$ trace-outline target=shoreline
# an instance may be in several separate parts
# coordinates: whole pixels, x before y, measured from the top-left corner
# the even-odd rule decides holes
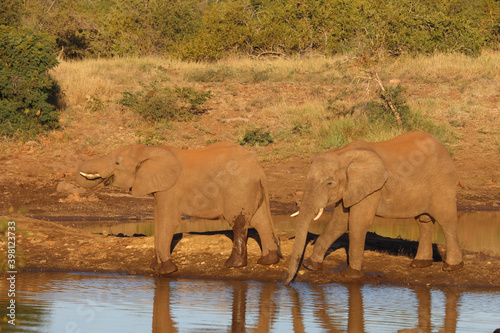
[[[154,257],[153,237],[118,237],[93,234],[52,222],[36,220],[21,216],[11,216],[7,218],[14,221],[18,230],[17,245],[24,267],[17,271],[46,271],[102,273],[155,276],[154,271],[149,267]],[[323,271],[313,272],[302,268],[294,281],[320,284],[337,282],[342,283],[350,282],[379,284],[384,283],[412,285],[465,286],[500,288],[500,275],[493,273],[500,271],[500,259],[479,253],[464,253],[465,268],[451,273],[441,270],[442,263],[439,258],[430,267],[419,269],[410,268],[411,257],[416,253],[417,242],[388,238],[369,233],[365,247],[364,276],[361,280],[354,281],[344,278],[341,273],[346,267],[347,257],[346,253],[347,237],[343,236],[332,245],[331,252],[325,259]],[[229,256],[232,247],[231,232],[207,232],[175,234],[172,256],[180,270],[165,278],[190,278],[228,280],[242,280],[268,282],[281,282],[283,274],[287,269],[289,255],[292,251],[294,241],[292,233],[278,232],[284,257],[278,264],[267,266],[256,265],[256,261],[260,256],[260,248],[256,240],[255,233],[249,232],[248,249],[248,266],[236,269],[226,269],[223,264]],[[443,253],[443,249],[439,244],[436,248],[438,257]],[[305,258],[312,252],[312,245],[307,246]],[[310,234],[313,241],[316,235]]]

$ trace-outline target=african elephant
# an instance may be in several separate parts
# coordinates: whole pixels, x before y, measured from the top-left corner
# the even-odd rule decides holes
[[[111,185],[129,190],[133,196],[142,196],[153,193],[155,205],[155,244],[156,262],[152,266],[161,276],[178,270],[171,258],[171,244],[173,236],[181,221],[182,215],[206,219],[224,219],[232,226],[234,233],[232,253],[225,263],[226,267],[241,267],[247,265],[247,228],[253,226],[259,234],[262,246],[262,257],[258,260],[259,264],[267,265],[277,263],[281,256],[278,239],[275,234],[270,212],[267,184],[265,173],[253,154],[239,145],[232,143],[217,143],[201,149],[188,150],[165,146],[130,145],[117,149],[102,157],[85,162],[78,169],[76,175],[78,183],[85,188],[93,187],[104,181],[104,185]]]
[[[318,219],[325,207],[336,203],[347,212],[349,218],[343,219],[332,218],[316,241],[312,255],[304,261],[304,267],[313,270],[321,269],[325,253],[333,242],[345,232],[349,232],[348,268],[343,274],[349,277],[361,277],[364,246],[367,230],[375,216],[390,218],[414,218],[419,222],[420,236],[417,254],[411,264],[412,267],[424,267],[432,265],[432,222],[437,222],[442,229],[445,237],[447,254],[443,270],[448,271],[459,269],[463,266],[462,255],[457,239],[456,172],[453,162],[446,148],[432,135],[422,132],[410,132],[384,142],[374,143],[355,141],[340,149],[331,149],[314,159],[307,174],[306,184],[300,210],[291,216],[298,215],[296,237],[285,282],[285,286],[289,284],[296,274],[305,246],[309,224],[314,219]]]

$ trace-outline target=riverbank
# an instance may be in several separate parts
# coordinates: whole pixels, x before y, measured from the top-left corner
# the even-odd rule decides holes
[[[153,237],[117,237],[113,235],[106,235],[93,234],[51,222],[37,220],[19,216],[12,216],[7,218],[16,222],[16,242],[18,259],[23,266],[22,270],[116,273],[139,275],[155,275],[149,267],[154,258]],[[430,268],[414,269],[408,267],[416,250],[417,243],[403,240],[386,238],[370,233],[367,238],[364,267],[365,273],[363,283],[389,283],[410,285],[465,286],[500,287],[500,277],[497,273],[500,269],[500,259],[476,253],[466,253],[464,257],[465,266],[462,270],[450,273],[441,271],[442,262],[435,262]],[[260,256],[260,248],[251,231],[248,243],[248,266],[237,269],[226,269],[223,264],[229,256],[232,245],[231,232],[209,232],[207,233],[185,233],[175,235],[175,246],[172,256],[179,269],[170,278],[194,278],[228,280],[243,280],[280,282],[285,271],[294,242],[292,233],[279,233],[284,258],[277,264],[269,266],[256,265],[256,261]],[[320,272],[313,272],[301,269],[295,281],[315,283],[351,282],[340,274],[346,267],[346,251],[347,239],[344,235],[334,245],[324,264],[325,268]],[[306,251],[306,256],[313,250],[310,244]],[[443,249],[438,246],[437,258]]]

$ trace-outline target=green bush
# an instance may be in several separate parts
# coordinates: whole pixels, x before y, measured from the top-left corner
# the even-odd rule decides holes
[[[44,33],[36,33],[29,29],[19,29],[0,25],[0,44],[2,51],[2,61],[0,61],[0,136],[12,136],[17,135],[24,138],[32,137],[41,131],[52,129],[58,126],[58,113],[54,105],[49,102],[55,103],[60,92],[59,88],[49,75],[48,71],[57,65],[54,49],[55,42],[53,38]]]
[[[270,144],[270,143],[274,143],[274,141],[271,135],[270,131],[266,131],[262,128],[252,128],[247,130],[246,130],[241,141],[239,141],[239,145],[244,145],[248,144],[254,146],[256,145],[261,146],[266,146]]]
[[[2,6],[0,6],[0,25],[15,26],[19,25],[21,20],[21,16],[22,6],[20,1],[16,0],[2,0]]]
[[[223,2],[214,2],[203,14],[201,22],[201,27],[194,37],[188,41],[180,54],[184,59],[207,60],[215,60],[220,59],[232,53],[236,53],[240,52],[251,34],[249,23],[251,19],[252,11],[245,1],[231,0]]]
[[[142,85],[142,91],[134,92],[126,92],[122,93],[122,98],[119,103],[129,107],[134,111],[141,115],[147,121],[152,122],[169,121],[173,120],[178,121],[187,121],[204,112],[203,105],[212,95],[211,91],[200,92],[188,87],[176,87],[172,88],[160,86],[160,82],[156,81],[148,85]]]
[[[344,52],[365,56],[381,54],[398,55],[408,53],[459,52],[476,56],[483,47],[498,48],[500,37],[500,2],[493,0],[412,0],[389,0],[383,1],[361,0],[307,0],[299,1],[277,0],[228,0],[218,1],[196,0],[110,0],[90,1],[68,0],[63,1],[7,0],[0,10],[0,24],[18,25],[22,22],[56,36],[59,50],[64,46],[64,55],[68,58],[133,55],[168,54],[191,60],[217,60],[232,54],[257,56],[268,55],[290,55],[312,52],[330,55]]]
[[[352,106],[348,112],[335,112],[322,122],[312,134],[320,147],[341,147],[355,140],[359,139],[371,142],[385,141],[399,134],[416,130],[427,132],[435,136],[443,143],[453,142],[456,138],[450,126],[445,123],[439,123],[421,113],[417,110],[412,110],[407,102],[406,87],[399,85],[395,87],[385,86],[385,91],[379,90],[378,97],[370,100],[366,103],[362,103]],[[396,114],[400,117],[401,127],[397,120]],[[331,102],[325,107],[330,110]]]
[[[404,132],[416,130],[424,131],[432,134],[439,138],[442,142],[446,142],[450,141],[449,127],[443,124],[439,124],[431,119],[426,117],[420,113],[413,110],[407,104],[405,95],[407,88],[399,84],[395,87],[387,87],[385,92],[378,90],[380,98],[383,102],[376,100],[372,100],[367,103],[368,121],[376,127],[388,129],[398,129],[399,125],[393,110],[387,105],[391,103],[400,118],[402,126],[400,130]]]
[[[284,0],[234,0],[215,2],[204,11],[200,29],[185,46],[182,56],[187,59],[204,60],[216,60],[233,53],[256,55],[288,55],[312,51],[317,51],[327,54],[347,52],[370,56],[379,53],[387,53],[392,55],[441,52],[459,52],[471,55],[478,55],[482,47],[496,45],[498,38],[500,11],[500,4],[492,0],[471,1],[463,0],[434,1],[420,0],[409,2],[405,0],[374,1],[368,0],[355,0],[347,2],[342,0],[306,1],[294,2]]]

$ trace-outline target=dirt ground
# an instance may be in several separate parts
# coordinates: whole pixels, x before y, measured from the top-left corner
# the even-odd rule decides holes
[[[103,220],[134,220],[151,219],[153,215],[153,200],[149,198],[133,198],[121,190],[99,186],[91,191],[76,187],[74,173],[80,162],[107,151],[96,151],[90,147],[65,142],[61,133],[55,133],[49,138],[16,146],[0,158],[0,219],[16,222],[16,241],[18,257],[26,270],[45,270],[142,274],[154,274],[149,267],[153,259],[153,237],[120,237],[87,233],[78,229],[62,226],[57,221],[72,220],[76,223]],[[477,253],[465,253],[465,267],[458,272],[446,273],[441,270],[442,262],[435,262],[432,267],[410,270],[409,265],[417,244],[399,239],[389,239],[370,234],[366,246],[364,268],[366,282],[377,283],[489,286],[500,287],[500,259]],[[293,246],[293,233],[279,233],[284,258],[278,264],[267,267],[255,264],[260,255],[258,243],[250,238],[248,267],[237,269],[225,269],[224,264],[231,250],[231,233],[184,234],[176,236],[178,241],[173,251],[173,258],[180,270],[171,277],[191,277],[215,279],[237,279],[271,281],[281,281]],[[489,135],[480,129],[486,122],[493,128],[500,128],[498,109],[491,108],[491,113],[471,118],[465,127],[456,128],[462,138],[461,149],[455,150],[454,157],[459,176],[457,203],[460,210],[500,210],[500,151],[487,145]],[[272,213],[289,213],[298,208],[311,156],[295,157],[262,163],[268,176]],[[331,247],[335,250],[327,258],[322,272],[300,271],[296,280],[323,283],[344,280],[340,273],[346,266],[345,235]],[[223,132],[225,125],[209,114],[203,116],[198,125],[210,127],[212,133]],[[274,148],[270,146],[258,148],[261,156]],[[78,131],[83,132],[87,129],[74,127],[72,136],[76,139]],[[241,116],[238,112],[227,111],[227,118]],[[498,106],[499,98],[498,94],[491,103]],[[188,124],[183,123],[176,126],[179,131]],[[122,127],[117,123],[115,131],[119,133]],[[312,249],[309,245],[305,254]],[[108,126],[114,123],[108,120]]]
[[[56,223],[37,220],[18,216],[16,220],[18,252],[25,270],[57,271],[70,271],[154,275],[153,271],[149,268],[154,256],[153,237],[120,237],[86,233],[74,228],[62,226]],[[408,266],[416,252],[417,243],[396,239],[386,238],[370,233],[367,238],[364,267],[365,273],[364,282],[370,283],[423,284],[440,286],[444,285],[500,287],[500,259],[473,253],[465,253],[465,267],[457,272],[449,273],[441,271],[442,263],[439,258],[442,248],[438,247],[436,253],[437,259],[433,266],[421,269],[413,269]],[[283,275],[287,268],[288,256],[293,249],[293,233],[280,233],[281,247],[284,257],[277,265],[261,266],[256,263],[260,255],[260,249],[254,233],[250,233],[248,244],[248,264],[245,268],[228,269],[223,266],[231,251],[231,232],[212,232],[210,233],[176,234],[173,256],[179,270],[171,275],[172,278],[198,278],[232,280],[250,280],[274,282],[282,281]],[[347,235],[343,235],[333,246],[325,262],[323,271],[313,272],[302,269],[294,281],[318,283],[350,282],[340,274],[346,267],[346,257]],[[308,246],[306,255],[311,252],[313,246]],[[311,234],[311,242],[316,237]]]

